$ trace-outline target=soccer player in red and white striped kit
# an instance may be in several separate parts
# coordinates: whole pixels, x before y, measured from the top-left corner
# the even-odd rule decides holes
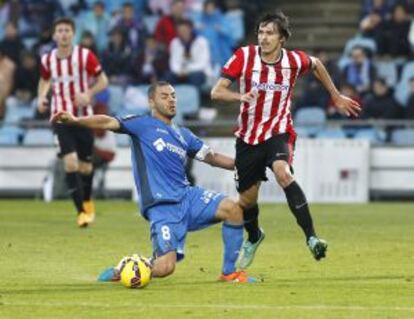
[[[211,91],[211,99],[232,102],[240,102],[240,113],[238,119],[238,128],[236,132],[236,186],[239,193],[239,201],[244,210],[245,228],[248,234],[239,257],[239,266],[246,269],[251,263],[257,248],[264,238],[264,232],[258,225],[258,194],[261,181],[266,180],[266,167],[271,169],[278,183],[284,190],[289,207],[306,237],[306,242],[316,260],[326,257],[327,242],[317,237],[305,195],[293,176],[292,161],[296,135],[293,125],[290,107],[293,90],[298,77],[312,71],[329,92],[337,108],[344,114],[357,116],[360,110],[359,104],[351,99],[340,94],[320,60],[298,50],[291,51],[283,48],[290,35],[288,18],[281,12],[273,14],[267,14],[259,20],[256,29],[258,45],[249,45],[238,49],[222,69],[222,76]],[[239,84],[239,92],[231,91],[230,86],[235,79]]]
[[[41,76],[38,87],[38,112],[45,112],[50,105],[52,116],[60,111],[67,111],[76,116],[84,116],[93,114],[91,103],[94,96],[107,87],[108,81],[96,56],[89,50],[73,44],[75,32],[75,22],[69,18],[63,17],[57,19],[53,25],[53,38],[56,43],[57,47],[41,57]],[[53,127],[59,141],[60,155],[63,159],[66,175],[66,183],[78,213],[77,222],[80,227],[84,227],[93,222],[95,215],[95,207],[91,198],[93,175],[93,167],[91,161],[94,140],[93,133],[89,128],[71,127],[56,123]],[[53,97],[49,103],[47,96],[50,89]]]

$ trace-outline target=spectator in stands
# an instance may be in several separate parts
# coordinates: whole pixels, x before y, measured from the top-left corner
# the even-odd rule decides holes
[[[24,46],[19,36],[18,31],[14,23],[10,22],[9,22],[6,27],[4,39],[0,42],[0,45],[2,45],[4,50],[4,54],[6,55],[14,61],[14,63],[18,64],[19,62],[20,56],[23,50],[24,50]]]
[[[38,55],[36,56],[41,56],[46,53],[51,51],[54,46],[55,46],[54,42],[52,38],[51,28],[49,27],[45,27],[41,32],[38,41],[34,44],[33,48],[33,52],[34,52]]]
[[[98,52],[102,53],[106,49],[108,40],[108,33],[110,30],[110,25],[111,21],[110,17],[106,11],[105,13],[105,7],[103,1],[96,1],[93,6],[93,11],[87,12],[84,16],[80,18],[77,28],[77,39],[79,43],[80,38],[84,31],[90,31],[93,35],[95,39],[97,46]]]
[[[205,83],[206,77],[211,74],[211,63],[209,45],[207,41],[204,37],[195,35],[192,22],[188,20],[183,20],[178,23],[177,28],[178,36],[171,42],[170,49],[170,73],[167,80],[172,84],[181,83],[188,83],[194,85],[199,89]]]
[[[400,3],[394,7],[392,12],[392,16],[390,20],[383,23],[381,34],[377,40],[378,52],[380,54],[388,54],[394,57],[407,57],[411,54],[411,50],[409,40],[409,34],[411,22],[411,19],[407,9],[404,5]]]
[[[38,62],[36,56],[32,53],[28,51],[22,51],[21,62],[17,67],[15,74],[14,81],[13,95],[7,99],[6,105],[6,112],[8,107],[14,105],[14,106],[31,108],[33,100],[37,95],[37,88],[40,76]]]
[[[152,35],[148,35],[145,42],[145,48],[143,52],[135,57],[132,66],[133,74],[133,78],[134,82],[139,83],[151,83],[163,78],[164,78],[169,69],[168,53],[162,48]]]
[[[161,15],[159,16],[165,15],[169,15],[171,12],[171,8],[172,0],[149,0],[148,3],[148,7],[152,13],[152,14]]]
[[[302,97],[299,99],[297,104],[298,108],[302,107],[311,106],[318,106],[325,109],[329,102],[330,98],[329,94],[318,79],[317,79],[313,73],[310,73],[305,79],[305,83]],[[326,51],[320,48],[316,48],[314,52],[314,56],[318,58],[325,66],[329,73],[335,85],[339,85],[340,73],[336,61],[329,59]]]
[[[6,98],[10,95],[14,81],[14,77],[16,65],[6,54],[5,56],[5,51],[3,45],[0,45],[0,119],[4,118],[5,110],[5,104]]]
[[[105,51],[102,56],[102,64],[111,84],[115,84],[126,85],[130,78],[132,58],[132,51],[125,38],[122,29],[116,28],[111,31],[110,36],[108,47]]]
[[[231,32],[233,39],[235,43],[234,47],[239,47],[241,42],[245,37],[245,33],[244,18],[245,14],[241,8],[239,0],[225,0],[226,10],[227,8],[225,15],[230,24]]]
[[[233,38],[232,33],[232,29],[229,21],[217,6],[215,0],[207,0],[204,4],[203,12],[199,16],[195,18],[195,27],[199,34],[205,37],[208,41],[210,49],[213,68],[217,70],[217,75],[218,77],[221,68],[231,56],[233,52],[232,49],[236,43],[236,39]]]
[[[64,13],[61,5],[59,0],[44,0],[40,1],[28,0],[21,0],[17,1],[10,1],[13,2],[18,2],[20,9],[19,32],[22,37],[33,37],[38,36],[39,33],[47,27],[51,26],[55,18],[62,16]]]
[[[355,87],[359,94],[363,95],[367,93],[371,90],[372,82],[376,75],[376,71],[375,67],[367,53],[365,49],[359,46],[355,46],[351,52],[351,60],[345,67],[342,73],[342,83],[348,83]]]
[[[400,107],[396,101],[393,97],[392,91],[388,86],[385,80],[386,79],[378,78],[373,82],[373,92],[365,97],[363,101],[363,106],[361,116],[361,118],[366,119],[395,119],[399,117],[400,111]]]
[[[127,39],[129,45],[134,52],[143,48],[145,39],[145,29],[141,19],[136,18],[133,5],[130,1],[123,4],[122,13],[119,17],[115,22],[115,26],[121,30],[124,34],[125,39]]]
[[[349,97],[361,105],[362,105],[362,100],[355,87],[348,83],[344,83],[342,84],[341,84],[339,89],[340,93],[344,95]],[[327,117],[330,119],[348,119],[348,118],[338,111],[338,110],[335,104],[332,99],[329,99],[329,100],[327,108]]]
[[[410,96],[408,100],[407,105],[404,106],[404,118],[412,120],[414,120],[414,78],[411,78],[409,84],[409,86]]]
[[[86,30],[86,31],[83,32],[81,36],[80,43],[81,46],[89,49],[96,55],[98,55],[97,47],[95,39],[92,33],[91,32]]]
[[[155,39],[160,43],[164,45],[167,50],[168,50],[170,44],[173,39],[177,36],[176,25],[178,21],[184,19],[185,8],[185,4],[183,0],[174,0],[171,7],[171,14],[161,17],[156,26],[155,31]]]
[[[384,20],[388,18],[395,2],[395,0],[364,0],[362,8],[362,12],[361,14],[362,20],[371,14],[375,13],[379,15]]]

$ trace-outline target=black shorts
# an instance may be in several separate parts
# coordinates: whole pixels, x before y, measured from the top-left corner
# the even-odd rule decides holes
[[[239,138],[236,141],[236,152],[235,167],[236,165],[235,178],[237,191],[240,193],[245,191],[258,182],[267,180],[266,173],[266,168],[269,167],[270,169],[274,161],[279,160],[286,161],[290,166],[293,174],[292,164],[294,149],[296,138],[296,134],[285,133],[274,136],[262,143],[255,145],[248,144]]]
[[[71,126],[60,124],[54,124],[54,131],[57,136],[59,143],[60,151],[58,156],[63,156],[73,152],[77,153],[79,160],[86,162],[91,162],[94,142],[94,138],[93,131],[87,128]]]

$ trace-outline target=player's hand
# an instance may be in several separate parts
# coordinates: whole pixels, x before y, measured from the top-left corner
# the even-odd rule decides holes
[[[252,90],[248,92],[242,95],[241,94],[240,101],[243,102],[249,103],[251,102],[255,99],[257,98],[258,92],[254,90]]]
[[[75,98],[76,105],[79,107],[87,107],[91,102],[91,96],[87,93],[80,93],[76,95]]]
[[[340,94],[333,99],[334,104],[339,111],[344,114],[348,116],[352,115],[353,116],[357,117],[359,114],[361,110],[361,108],[360,104],[352,99]]]
[[[48,107],[48,103],[49,103],[47,98],[45,97],[38,97],[37,104],[37,108],[40,113],[45,113],[47,111]]]
[[[60,123],[71,124],[76,122],[77,118],[73,115],[70,113],[61,111],[52,116],[52,117],[50,120],[51,123]]]

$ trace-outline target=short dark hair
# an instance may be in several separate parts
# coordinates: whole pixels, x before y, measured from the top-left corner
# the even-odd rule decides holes
[[[276,25],[280,34],[284,37],[286,41],[288,40],[291,35],[291,33],[289,21],[288,17],[281,11],[279,11],[275,13],[269,13],[264,15],[260,18],[259,19],[256,26],[256,34],[257,34],[261,25],[266,24],[272,23]]]
[[[63,24],[70,25],[70,26],[75,33],[76,29],[75,23],[73,19],[69,17],[59,17],[53,22],[52,29],[52,33],[54,33],[57,26],[61,24]]]
[[[194,26],[193,22],[191,20],[187,19],[179,19],[176,23],[177,27],[185,25],[186,26],[187,26],[192,29]]]
[[[160,87],[165,86],[169,86],[172,84],[167,81],[159,81],[152,83],[149,87],[147,93],[148,98],[153,98],[155,94],[157,88]]]

